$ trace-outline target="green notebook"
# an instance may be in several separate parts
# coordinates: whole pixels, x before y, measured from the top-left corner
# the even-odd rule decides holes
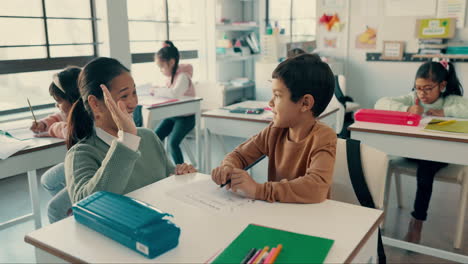
[[[445,132],[460,133],[468,133],[468,121],[456,121],[456,122],[444,125],[437,125],[437,123],[441,121],[445,121],[447,120],[436,119],[432,119],[428,125],[427,124],[425,128],[426,130],[437,131]]]
[[[334,242],[333,240],[301,234],[250,224],[244,230],[212,263],[240,263],[251,248],[263,248],[264,246],[275,247],[279,244],[283,245],[281,252],[274,263],[323,263],[328,253]]]

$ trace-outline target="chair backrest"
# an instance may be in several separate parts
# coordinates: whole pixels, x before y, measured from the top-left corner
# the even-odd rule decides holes
[[[376,207],[383,210],[385,187],[389,160],[387,154],[361,143],[361,159],[364,176]],[[331,199],[335,200],[359,205],[359,202],[356,196],[349,176],[348,167],[346,147],[346,140],[342,139],[338,139],[337,143],[336,154],[333,182],[331,189]]]
[[[344,106],[345,106],[345,102],[346,103],[344,90],[342,90],[341,85],[344,81],[344,76],[335,75],[335,85],[334,92],[335,96],[340,103]]]

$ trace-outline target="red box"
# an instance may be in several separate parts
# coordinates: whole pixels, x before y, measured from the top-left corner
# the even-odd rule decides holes
[[[421,116],[416,114],[405,112],[384,110],[368,109],[359,109],[354,116],[356,121],[367,122],[381,123],[390,124],[412,126],[418,126],[421,120]]]

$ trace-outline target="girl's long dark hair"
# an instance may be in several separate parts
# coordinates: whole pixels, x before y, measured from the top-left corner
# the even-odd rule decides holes
[[[463,88],[458,78],[452,63],[448,63],[448,71],[442,64],[438,62],[434,62],[430,61],[425,63],[421,65],[417,71],[415,79],[421,78],[424,79],[428,79],[434,82],[439,83],[446,81],[447,83],[444,92],[440,94],[443,98],[449,95],[456,95],[463,96]]]
[[[156,55],[159,59],[163,61],[168,62],[172,59],[174,59],[175,63],[171,74],[171,84],[173,83],[175,75],[177,71],[179,63],[180,55],[178,50],[171,41],[167,40],[164,43],[164,47],[159,50],[156,54]]]
[[[66,139],[67,147],[70,148],[80,140],[91,136],[93,132],[94,120],[94,116],[88,101],[88,96],[91,95],[102,101],[103,97],[103,93],[100,87],[101,84],[105,84],[110,90],[110,82],[116,77],[125,72],[130,72],[127,68],[121,64],[118,60],[104,57],[101,57],[94,59],[84,66],[78,78],[78,86],[80,94],[80,98],[74,103],[68,117],[68,134]]]

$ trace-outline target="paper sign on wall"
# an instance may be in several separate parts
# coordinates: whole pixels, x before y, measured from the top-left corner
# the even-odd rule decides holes
[[[456,26],[458,28],[464,28],[465,22],[465,20],[466,0],[438,0],[437,11],[437,17],[440,18],[453,18],[457,19]]]
[[[453,37],[455,33],[455,19],[451,18],[439,19],[418,19],[416,22],[416,37],[420,39],[435,38],[441,38],[448,39]]]

